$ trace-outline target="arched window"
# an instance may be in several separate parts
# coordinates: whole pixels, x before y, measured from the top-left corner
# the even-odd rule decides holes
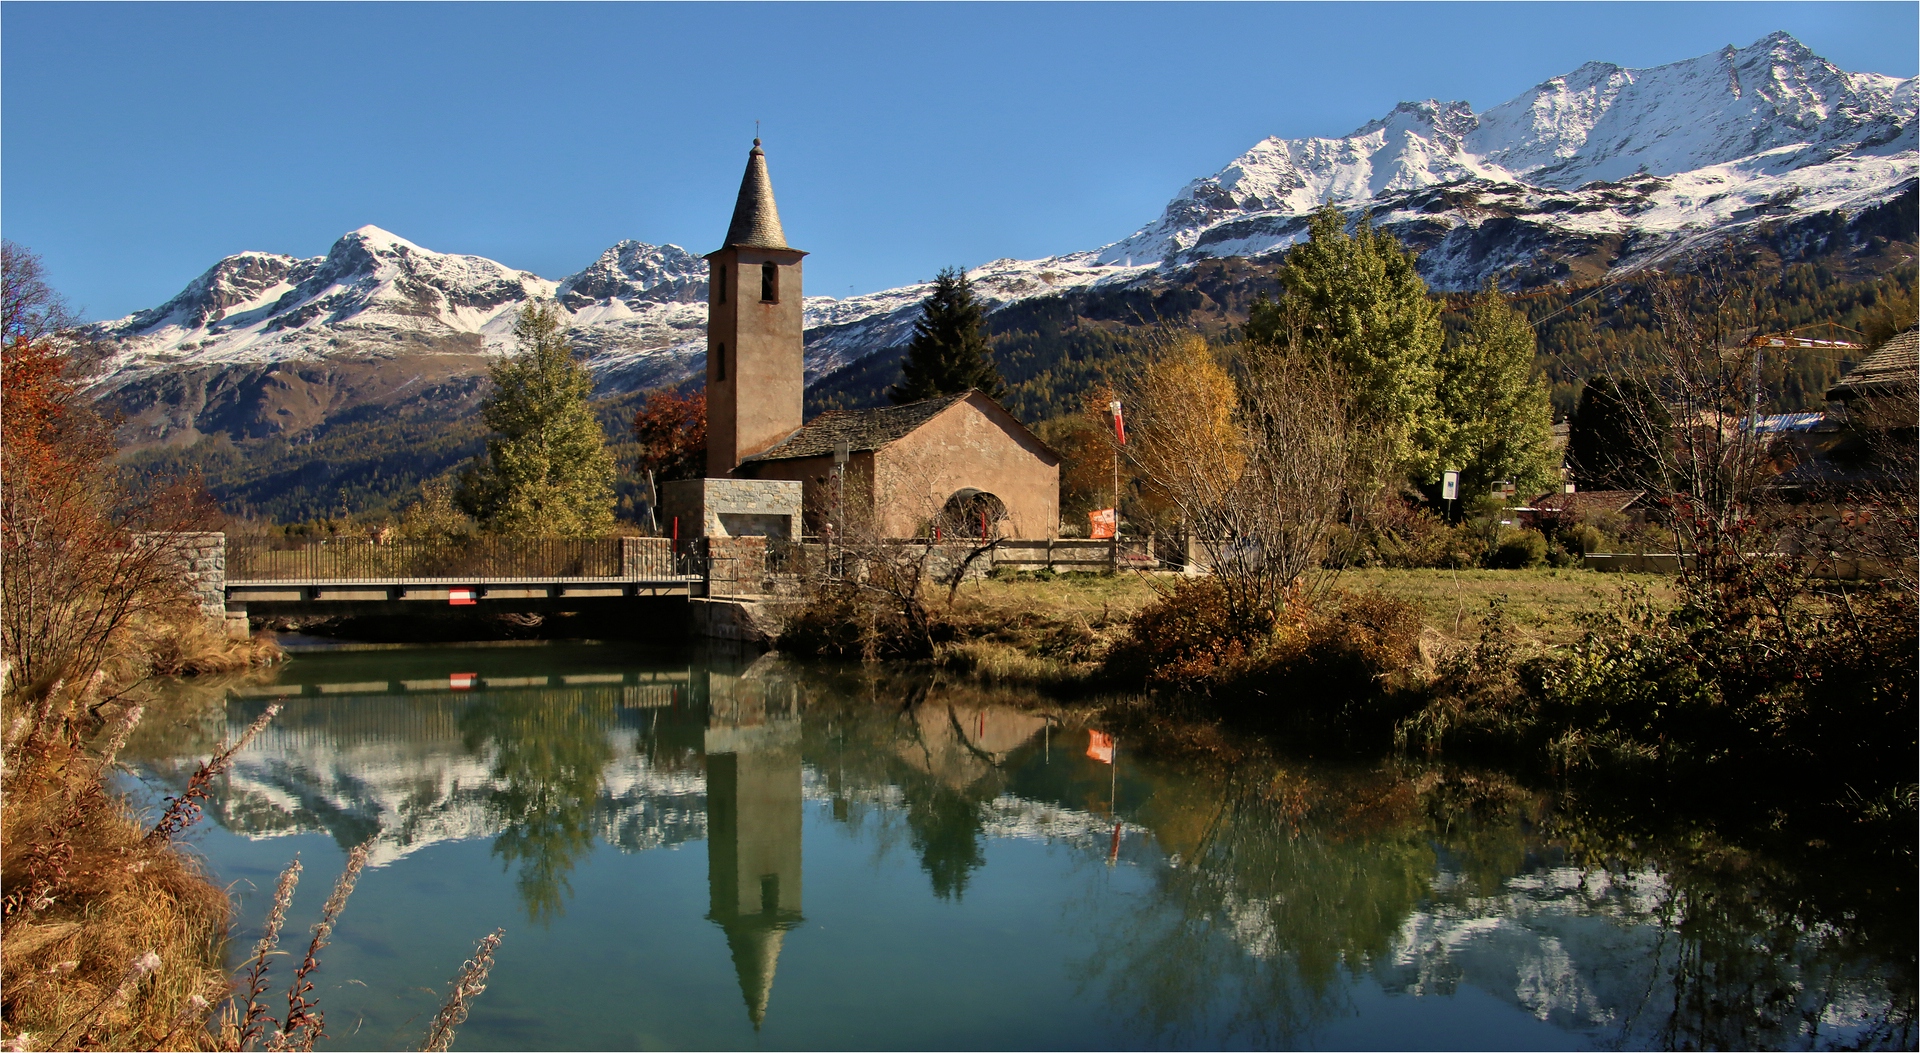
[[[771,303],[778,302],[778,265],[769,261],[761,266],[761,301]]]
[[[724,382],[727,378],[726,353],[726,345],[722,342],[715,345],[715,380]]]

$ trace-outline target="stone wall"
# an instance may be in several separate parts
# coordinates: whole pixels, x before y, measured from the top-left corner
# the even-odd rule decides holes
[[[679,521],[679,536],[683,542],[702,537],[727,536],[758,536],[797,540],[801,524],[802,506],[802,484],[797,481],[754,479],[705,479],[671,481],[661,485],[661,526],[671,534],[674,519]]]
[[[204,613],[213,618],[224,618],[227,612],[225,598],[226,568],[226,534],[219,532],[188,532],[184,533],[148,533],[135,535],[135,544],[166,548],[181,568],[182,574]]]
[[[766,592],[766,553],[767,539],[763,537],[741,537],[713,536],[705,539],[708,570],[708,595],[712,597],[753,596]]]

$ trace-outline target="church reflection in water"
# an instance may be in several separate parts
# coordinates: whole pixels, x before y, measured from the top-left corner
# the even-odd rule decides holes
[[[1076,903],[1123,865],[1134,894],[1103,898],[1072,953],[1125,1045],[1299,1045],[1347,1016],[1351,971],[1392,995],[1427,998],[1470,988],[1598,1045],[1770,1048],[1803,1045],[1796,1021],[1819,1020],[1824,1035],[1912,1049],[1911,926],[1850,921],[1911,910],[1911,898],[1874,899],[1879,914],[1800,914],[1799,887],[1724,847],[1654,846],[1617,861],[1576,858],[1568,844],[1612,844],[1619,818],[1585,814],[1490,776],[1391,764],[1326,766],[1273,757],[1230,763],[1160,757],[1134,744],[1115,767],[1099,756],[1094,730],[985,689],[914,674],[811,672],[769,656],[666,665],[585,648],[576,651],[376,652],[303,659],[258,682],[186,689],[170,720],[144,722],[123,753],[159,793],[178,793],[202,760],[277,700],[286,707],[235,761],[207,809],[220,825],[249,839],[322,832],[343,848],[368,842],[373,874],[440,846],[481,843],[512,879],[529,919],[575,945],[633,936],[609,917],[606,880],[583,882],[579,905],[570,880],[640,852],[688,850],[650,870],[662,884],[638,891],[696,926],[687,951],[719,971],[696,996],[729,1027],[765,1025],[783,952],[789,969],[777,1027],[819,1027],[823,1001],[794,998],[798,954],[841,975],[892,984],[903,965],[992,971],[1033,941],[1002,933],[970,949],[950,939],[952,918],[1005,903],[970,891],[995,845],[1047,845],[1045,856],[1016,849],[1003,857],[1044,878],[1020,885],[1020,896]],[[379,894],[414,898],[421,925],[449,908],[440,887],[496,913],[507,908],[484,854],[441,854]],[[870,850],[876,889],[917,887],[942,904],[919,916],[890,901],[888,925],[843,925],[865,898],[825,883]],[[803,834],[842,831],[814,842],[814,923],[805,924]],[[1798,991],[1759,1021],[1715,1007],[1755,1005]],[[707,888],[701,905],[696,845],[704,838]],[[405,930],[391,945],[429,944],[432,936]],[[432,874],[451,858],[472,861],[464,873]],[[1850,911],[1858,891],[1822,892]],[[420,956],[409,974],[444,966]],[[735,1032],[685,1044],[725,1045]]]
[[[756,1030],[763,1024],[785,933],[802,922],[802,819],[801,694],[794,683],[761,675],[751,668],[741,675],[701,671],[689,683],[697,706],[703,702],[709,719],[704,738],[707,778],[707,832],[710,909],[707,916],[724,930],[749,1015]]]

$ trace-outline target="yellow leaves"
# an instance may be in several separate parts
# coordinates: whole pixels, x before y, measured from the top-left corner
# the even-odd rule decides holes
[[[1184,480],[1200,493],[1223,496],[1233,488],[1245,467],[1244,436],[1235,418],[1238,394],[1232,377],[1217,360],[1203,337],[1185,333],[1146,367],[1132,414],[1137,422],[1137,454],[1151,479],[1165,482]]]

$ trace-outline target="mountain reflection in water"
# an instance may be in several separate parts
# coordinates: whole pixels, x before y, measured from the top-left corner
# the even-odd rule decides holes
[[[1116,769],[1089,758],[1085,723],[1034,699],[918,677],[799,670],[774,659],[665,668],[617,651],[414,651],[296,658],[272,685],[181,689],[184,720],[147,726],[125,754],[157,782],[177,787],[211,748],[277,698],[285,710],[239,758],[211,811],[221,828],[248,839],[321,833],[343,847],[372,839],[368,885],[436,846],[487,842],[535,927],[559,932],[603,846],[631,856],[705,840],[706,923],[718,929],[751,1028],[792,1021],[788,1045],[951,1046],[950,1030],[916,1035],[914,1017],[876,1014],[871,1037],[808,999],[773,999],[782,957],[816,946],[808,966],[899,983],[950,962],[963,973],[1054,954],[1066,999],[996,1007],[1007,1023],[958,1044],[1012,1046],[1432,1044],[1391,1012],[1472,993],[1505,1023],[1477,1034],[1488,1044],[1538,1044],[1544,1025],[1568,1044],[1685,1047],[1913,1046],[1915,981],[1911,891],[1869,897],[1698,836],[1669,845],[1498,777],[1401,764],[1349,767],[1271,761],[1213,764],[1158,755],[1150,742],[1124,743]],[[1018,895],[1049,904],[1063,936],[1034,932],[973,944],[912,935],[968,907],[975,933],[996,908],[969,899],[1009,844],[1046,847]],[[900,858],[919,871],[925,906],[848,951],[820,960],[844,918],[849,862]],[[515,1000],[509,955],[463,1038],[478,1047],[549,1042],[579,1021],[540,1018]],[[895,992],[926,1007],[965,985],[945,982]],[[736,1041],[710,1029],[654,1039],[661,1044],[723,1045]],[[518,1015],[489,1024],[490,1000],[516,1003]],[[1907,904],[1890,915],[1860,905]]]

